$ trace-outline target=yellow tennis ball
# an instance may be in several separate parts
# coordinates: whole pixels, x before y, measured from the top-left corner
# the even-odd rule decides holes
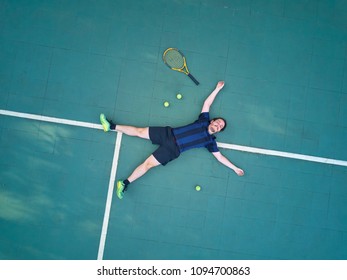
[[[164,102],[164,107],[169,107],[170,103],[167,101]]]
[[[182,94],[178,93],[176,96],[176,98],[180,100],[180,98],[181,100],[183,96],[182,95]]]
[[[201,189],[202,188],[198,185],[195,187],[196,191],[200,191]]]

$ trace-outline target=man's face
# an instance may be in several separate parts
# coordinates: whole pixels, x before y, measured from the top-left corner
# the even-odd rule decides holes
[[[217,119],[215,120],[211,120],[210,124],[208,128],[210,133],[212,134],[216,133],[220,131],[224,128],[225,124],[225,122],[221,119]]]

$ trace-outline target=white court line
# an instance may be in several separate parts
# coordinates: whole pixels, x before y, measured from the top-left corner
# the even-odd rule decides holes
[[[103,257],[104,251],[107,234],[111,207],[112,203],[112,199],[114,190],[114,186],[116,175],[117,170],[120,151],[122,135],[122,133],[117,133],[116,143],[114,153],[111,172],[110,177],[107,197],[104,216],[102,230],[101,234],[97,259],[102,261]]]
[[[49,122],[53,123],[64,124],[74,126],[90,128],[97,129],[103,129],[101,124],[97,124],[85,122],[71,120],[45,116],[32,114],[16,112],[13,111],[3,110],[0,109],[0,114],[3,115],[17,117],[27,119]]]
[[[228,149],[236,150],[240,151],[260,154],[280,157],[291,158],[295,159],[308,161],[326,164],[328,164],[343,166],[347,166],[347,161],[333,159],[313,156],[301,154],[292,153],[273,150],[264,149],[245,146],[231,144],[223,143],[217,143],[218,147]]]

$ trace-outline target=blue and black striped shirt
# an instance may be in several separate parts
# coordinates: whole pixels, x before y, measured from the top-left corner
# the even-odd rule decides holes
[[[176,139],[177,145],[180,151],[183,152],[193,148],[198,148],[203,147],[207,148],[209,152],[218,152],[219,150],[217,146],[216,140],[215,136],[209,134],[208,129],[210,122],[210,117],[208,112],[200,113],[198,120],[188,125],[172,129],[174,135]]]

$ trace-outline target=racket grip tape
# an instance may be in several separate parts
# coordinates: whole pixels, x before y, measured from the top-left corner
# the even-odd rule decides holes
[[[199,85],[199,83],[189,72],[188,75],[191,79],[196,85]]]

